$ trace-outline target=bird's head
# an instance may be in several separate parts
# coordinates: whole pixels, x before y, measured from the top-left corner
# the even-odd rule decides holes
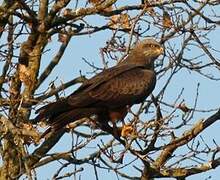
[[[134,46],[133,47],[127,58],[124,63],[128,63],[145,65],[149,67],[149,68],[153,68],[154,60],[160,56],[162,53],[163,55],[164,50],[161,44],[156,41],[157,40],[151,39],[146,39],[144,40],[139,42]]]
[[[164,50],[161,44],[156,41],[157,40],[151,39],[146,39],[142,41],[138,43],[137,43],[132,51],[138,53],[142,55],[147,59],[154,60],[164,52]]]

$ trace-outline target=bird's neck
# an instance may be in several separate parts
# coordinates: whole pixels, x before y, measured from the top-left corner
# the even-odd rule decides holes
[[[150,70],[154,70],[154,61],[152,59],[151,63],[147,64],[145,64],[145,68]]]
[[[134,52],[130,54],[119,64],[133,64],[143,66],[147,69],[154,70],[154,59],[152,59],[149,57],[143,56],[145,55],[141,53],[137,54],[139,53],[134,53]]]

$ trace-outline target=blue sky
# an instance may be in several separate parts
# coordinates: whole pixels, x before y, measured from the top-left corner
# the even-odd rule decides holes
[[[105,46],[106,41],[110,39],[113,32],[108,30],[90,35],[82,36],[74,36],[71,41],[60,63],[48,78],[42,85],[37,92],[39,93],[48,88],[48,83],[57,78],[55,82],[57,86],[72,79],[79,76],[80,72],[88,77],[93,75],[86,73],[92,71],[92,68],[87,65],[83,60],[84,58],[93,63],[99,67],[103,67],[100,52],[100,48]],[[184,92],[180,100],[184,99],[186,104],[190,107],[192,107],[195,99],[197,84],[200,83],[197,109],[213,109],[220,106],[220,99],[218,95],[220,88],[218,81],[211,81],[195,72],[184,69],[173,78],[164,95],[164,101],[171,103],[177,98],[179,92],[184,88]],[[43,55],[42,60],[41,72],[45,68],[59,48],[60,43],[56,34],[46,48],[48,51]],[[206,143],[214,148],[213,139],[220,145],[219,128],[220,123],[217,122],[201,134]],[[59,166],[59,162],[55,162],[37,169],[38,178],[42,180],[50,179]],[[49,153],[60,152],[71,149],[71,134],[65,134],[59,142]],[[200,174],[188,177],[187,180],[209,179],[210,175],[212,180],[218,180],[220,176],[220,168]],[[220,29],[217,25],[216,30],[207,35],[210,41],[210,44],[215,48],[220,51],[219,45],[220,39]],[[84,165],[85,170],[81,174],[81,179],[95,179],[94,171],[92,166]],[[89,152],[93,152],[100,143],[100,139],[97,139],[90,144],[88,148],[79,152],[78,156],[84,156]],[[99,175],[102,179],[109,180],[118,179],[114,172],[110,172],[106,170],[100,170]],[[186,52],[186,57],[200,55],[202,52],[201,48],[190,47]],[[105,17],[101,21],[99,16],[93,16],[87,19],[90,23],[100,25],[107,21]],[[167,75],[165,77],[159,80],[153,93],[155,95],[160,91],[167,79]],[[192,124],[203,118],[207,117],[214,113],[198,113],[193,116]],[[124,173],[126,171],[135,176],[139,176],[140,175],[137,170],[130,168],[125,168]],[[215,70],[212,68],[207,68],[206,73],[213,73],[215,76],[220,77],[219,70]],[[176,45],[177,47],[181,45],[181,38],[170,40],[171,45]],[[80,85],[75,85],[64,91],[66,96],[69,94]],[[177,111],[179,117],[175,119],[174,125],[180,123],[181,111]],[[179,148],[176,153],[180,155],[185,153],[185,148]],[[128,155],[125,158],[127,163],[134,159],[134,156]],[[207,56],[203,56],[198,60],[205,61],[209,60]],[[146,35],[150,36],[155,33],[153,25],[152,30]],[[71,171],[73,170],[73,164],[65,169]],[[176,135],[181,135],[183,131],[182,129],[176,132]],[[220,59],[220,53],[214,53],[216,58]],[[29,149],[32,151],[35,147],[31,145]],[[212,154],[208,154],[207,158],[210,158]],[[111,138],[110,136],[104,138],[107,139]],[[113,66],[114,62],[109,63]],[[184,130],[191,127],[187,126]],[[130,3],[134,3],[134,1],[129,1]],[[206,13],[210,12],[208,8]],[[53,97],[49,100],[53,101]],[[159,141],[159,144],[164,142]],[[168,180],[172,178],[165,178]],[[199,140],[200,137],[196,138]],[[124,179],[120,177],[119,179]]]
[[[90,36],[78,37],[74,37],[70,43],[71,48],[67,49],[60,65],[55,70],[51,76],[51,80],[58,76],[57,84],[60,84],[59,80],[65,82],[72,79],[77,76],[79,76],[79,71],[82,71],[82,75],[87,73],[85,72],[93,70],[81,59],[84,58],[93,62],[98,66],[101,66],[101,58],[99,52],[99,48],[104,46],[106,41],[111,33],[112,32],[103,32]],[[219,98],[215,96],[220,90],[219,82],[208,80],[197,73],[193,72],[188,72],[187,70],[183,70],[180,74],[173,79],[169,85],[167,92],[164,99],[171,103],[175,99],[183,87],[185,89],[183,95],[182,99],[185,99],[186,105],[192,106],[195,98],[197,84],[200,83],[200,86],[198,102],[198,109],[215,108],[219,107]],[[219,122],[217,122],[202,133],[203,137],[208,144],[213,147],[212,139],[215,139],[216,143],[220,143],[219,134]],[[217,169],[209,171],[205,173],[192,176],[188,177],[187,180],[197,180],[198,178],[206,180],[211,175],[213,180],[217,180],[220,175],[218,167]],[[53,150],[54,151],[59,152],[64,149],[71,149],[70,136],[66,134],[60,141]],[[57,167],[54,163],[49,166],[50,168],[46,166],[40,168],[38,172],[40,176],[44,179],[45,176],[50,177],[50,173],[54,173],[54,167]],[[107,180],[113,179],[117,179],[115,173],[110,173],[106,170],[101,170],[99,173],[100,177],[104,178]],[[82,173],[82,179],[86,179],[90,178],[95,179],[94,173],[91,169],[92,166],[85,166],[85,171],[88,173]],[[216,35],[219,34],[219,30],[210,36],[214,45],[218,48],[216,43],[220,41],[220,37]],[[208,117],[210,113],[203,114],[199,113],[195,113],[194,122],[197,122],[200,118],[204,118]],[[161,79],[157,84],[154,94],[158,94],[157,93],[163,85],[163,81]],[[65,91],[66,95],[67,95],[78,86],[74,86]],[[177,150],[178,154],[184,154],[184,148],[180,148],[180,150]],[[132,174],[137,177],[139,174],[136,170],[132,170]],[[98,139],[92,146],[91,148],[95,147],[95,143],[101,143]],[[182,130],[176,135],[181,135],[183,131]],[[129,161],[134,157],[130,157]],[[166,178],[168,180],[172,178]]]

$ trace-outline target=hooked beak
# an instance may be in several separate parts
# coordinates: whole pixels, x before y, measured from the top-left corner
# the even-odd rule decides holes
[[[164,54],[164,48],[162,47],[159,48],[159,53],[162,54]]]

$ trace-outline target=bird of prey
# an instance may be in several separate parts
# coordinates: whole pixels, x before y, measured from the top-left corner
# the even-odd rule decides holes
[[[144,101],[153,90],[156,83],[156,75],[154,69],[154,60],[163,53],[163,47],[158,42],[153,39],[146,39],[139,42],[130,50],[130,52],[124,61],[113,67],[104,70],[90,79],[86,80],[77,90],[67,97],[46,105],[38,110],[37,111],[38,114],[36,118],[37,121],[46,120],[50,126],[46,133],[51,132],[55,132],[61,128],[65,127],[66,125],[79,119],[95,115],[98,126],[103,130],[112,134],[118,139],[120,139],[120,135],[115,135],[114,124],[119,120],[123,120],[127,113],[127,108]],[[112,121],[113,127],[109,126],[109,121]]]

